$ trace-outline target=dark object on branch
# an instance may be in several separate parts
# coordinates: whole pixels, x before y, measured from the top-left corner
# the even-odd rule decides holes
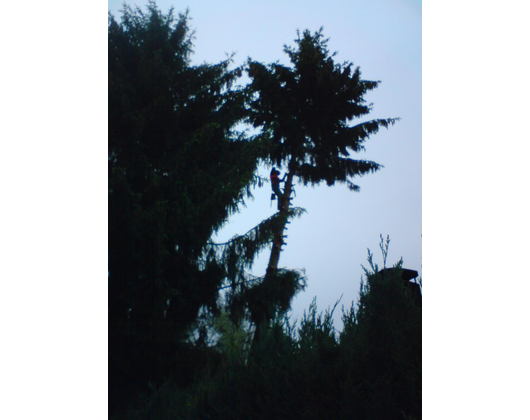
[[[414,299],[419,305],[421,308],[422,298],[422,294],[420,284],[416,280],[418,276],[418,272],[414,270],[408,269],[403,268],[401,277],[407,289],[410,293]],[[386,268],[378,272],[383,276],[390,272],[394,268]]]

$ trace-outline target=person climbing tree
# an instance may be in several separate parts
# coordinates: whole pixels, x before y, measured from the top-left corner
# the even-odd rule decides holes
[[[281,178],[281,181],[279,177],[280,173],[275,167],[273,167],[270,173],[270,178],[271,182],[272,190],[278,201],[278,210],[281,210],[283,199],[283,194],[280,189],[280,183],[285,181],[285,174],[282,180]]]

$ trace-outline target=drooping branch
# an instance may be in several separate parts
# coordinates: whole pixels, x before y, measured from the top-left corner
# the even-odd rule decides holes
[[[218,244],[213,242],[208,243],[203,254],[203,262],[215,261],[225,269],[227,284],[234,284],[238,283],[242,280],[246,280],[245,271],[251,269],[256,257],[267,247],[274,241],[275,235],[288,221],[296,217],[300,217],[306,210],[294,207],[284,212],[278,213],[263,221],[243,235],[234,236],[230,241]]]
[[[237,323],[246,313],[255,324],[260,320],[267,319],[270,314],[274,315],[277,311],[284,312],[288,306],[291,297],[305,286],[305,278],[296,270],[279,270],[273,278],[280,277],[276,281],[271,277],[257,277],[247,272],[252,266],[254,261],[258,254],[272,243],[274,249],[274,240],[278,231],[282,230],[289,220],[295,217],[300,217],[306,210],[299,208],[293,208],[275,214],[244,234],[233,237],[230,241],[219,244],[210,242],[206,248],[203,257],[203,265],[215,264],[223,269],[224,275],[224,280],[218,291],[222,291],[230,310],[231,318]],[[277,287],[280,281],[282,287]],[[277,295],[282,297],[277,299]]]

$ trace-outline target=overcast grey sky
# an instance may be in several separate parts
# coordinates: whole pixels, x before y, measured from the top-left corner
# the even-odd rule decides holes
[[[366,143],[366,152],[358,154],[353,158],[372,160],[385,166],[379,172],[357,179],[355,183],[361,187],[361,193],[350,192],[343,186],[297,187],[293,205],[307,209],[307,213],[290,224],[286,246],[280,257],[280,267],[305,269],[308,281],[308,288],[296,297],[293,303],[292,318],[300,318],[315,295],[320,309],[330,307],[343,295],[341,303],[348,307],[357,298],[362,272],[361,264],[366,266],[367,247],[375,254],[375,261],[382,265],[382,258],[378,247],[380,234],[390,236],[388,264],[393,264],[403,257],[404,267],[416,270],[421,274],[421,154],[422,150],[421,67],[421,2],[409,0],[335,1],[329,2],[311,0],[223,1],[207,0],[193,1],[159,0],[157,4],[163,12],[173,5],[177,13],[189,8],[192,27],[195,31],[193,63],[214,63],[225,59],[227,54],[236,53],[234,65],[241,65],[248,57],[266,64],[278,60],[284,64],[291,64],[283,51],[283,44],[294,45],[297,29],[315,31],[323,26],[331,51],[337,51],[336,62],[349,61],[360,67],[364,79],[381,81],[380,86],[366,96],[367,101],[373,103],[373,111],[367,119],[398,117],[402,120],[389,129],[383,129]],[[246,232],[275,211],[275,206],[270,207],[270,190],[269,186],[254,191],[255,200],[231,219],[215,239],[222,241]],[[252,270],[255,275],[263,275],[269,255],[264,251]],[[109,0],[109,9],[118,19],[122,1]],[[147,4],[146,0],[127,3],[143,7]],[[340,308],[335,315],[336,325],[340,328]]]

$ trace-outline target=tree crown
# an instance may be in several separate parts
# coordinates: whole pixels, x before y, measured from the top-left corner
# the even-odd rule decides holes
[[[248,73],[252,80],[249,89],[252,95],[250,120],[253,126],[263,128],[263,136],[269,140],[268,158],[271,164],[288,167],[303,183],[315,185],[325,181],[329,185],[339,182],[346,183],[351,190],[360,189],[349,180],[355,176],[378,170],[382,166],[374,162],[349,159],[350,153],[364,150],[364,142],[379,129],[395,123],[395,118],[374,120],[352,125],[352,121],[368,114],[372,106],[366,103],[364,95],[378,86],[379,82],[362,80],[360,69],[347,62],[340,64],[334,61],[335,54],[330,54],[322,28],[314,34],[307,30],[295,40],[296,47],[284,46],[284,51],[289,57],[292,65],[288,67],[277,63],[267,65],[248,59]]]

